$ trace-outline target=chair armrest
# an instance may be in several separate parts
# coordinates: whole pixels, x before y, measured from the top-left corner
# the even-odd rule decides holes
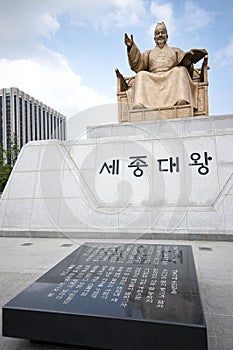
[[[124,91],[128,90],[128,85],[125,79],[121,73],[120,72],[118,68],[115,69],[115,70],[117,78],[117,91],[120,92],[124,92]]]
[[[208,65],[208,55],[205,55],[202,65],[200,75],[200,81],[202,82],[206,82],[207,84],[208,80],[208,77],[207,72],[209,68]]]

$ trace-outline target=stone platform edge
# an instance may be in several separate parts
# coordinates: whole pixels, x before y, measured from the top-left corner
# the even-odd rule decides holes
[[[156,240],[154,239],[163,240],[202,241],[206,241],[233,242],[233,233],[213,233],[215,232],[207,233],[170,233],[159,231],[161,232],[145,232],[145,233],[137,231],[138,232],[112,232],[108,231],[104,232],[102,230],[98,232],[94,231],[81,232],[73,231],[62,232],[49,230],[38,231],[34,230],[30,231],[26,230],[0,230],[0,237],[19,238],[51,238],[58,239],[56,238],[73,239],[105,239],[109,239],[124,240],[133,239],[138,240],[142,239],[149,240]]]

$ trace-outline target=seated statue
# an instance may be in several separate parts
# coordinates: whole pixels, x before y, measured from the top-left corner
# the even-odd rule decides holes
[[[127,47],[128,58],[131,69],[137,73],[132,88],[127,90],[127,97],[129,102],[133,104],[133,109],[142,108],[146,108],[152,110],[162,107],[184,105],[188,104],[192,106],[194,110],[197,109],[198,86],[192,81],[193,65],[207,54],[207,51],[203,49],[195,49],[185,52],[178,48],[168,46],[167,41],[168,37],[166,25],[162,22],[156,25],[154,35],[156,47],[153,49],[141,52],[136,45],[133,39],[133,35],[129,36],[125,33],[125,43]]]

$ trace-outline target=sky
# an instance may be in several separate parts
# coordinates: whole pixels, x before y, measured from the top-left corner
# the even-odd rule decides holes
[[[225,0],[176,0],[172,1],[115,0],[0,0],[0,88],[17,87],[70,118],[86,110],[91,110],[96,106],[116,104],[116,86],[115,67],[119,68],[123,75],[129,76],[135,74],[129,69],[124,41],[124,33],[133,34],[135,42],[142,51],[154,48],[153,32],[155,24],[159,21],[164,21],[167,25],[169,37],[168,45],[179,47],[185,51],[194,48],[205,48],[209,55],[209,110],[212,115],[233,113],[233,96],[232,92],[233,72],[233,1]],[[109,111],[103,117],[113,121],[116,116],[110,116]]]

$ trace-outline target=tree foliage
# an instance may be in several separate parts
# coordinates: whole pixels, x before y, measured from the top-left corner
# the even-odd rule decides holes
[[[19,151],[17,139],[16,135],[13,135],[12,142],[11,140],[10,148],[6,150],[5,151],[1,145],[0,146],[0,192],[2,192],[7,182],[14,165],[15,165]]]
[[[3,165],[1,165],[0,168],[0,192],[3,192],[4,189],[9,177],[12,170],[12,168],[7,164]]]

